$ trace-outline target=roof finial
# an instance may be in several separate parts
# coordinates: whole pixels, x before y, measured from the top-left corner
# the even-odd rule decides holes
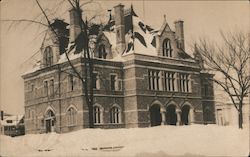
[[[112,10],[110,9],[108,10],[109,14],[109,21],[111,21],[112,17],[112,13],[111,15]]]
[[[164,14],[163,22],[165,23],[167,21],[166,18],[166,14]]]

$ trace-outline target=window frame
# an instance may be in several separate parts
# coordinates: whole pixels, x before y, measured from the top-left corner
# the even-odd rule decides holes
[[[116,106],[113,106],[110,110],[110,114],[109,112],[110,116],[110,123],[113,124],[121,124],[122,123],[121,120],[122,122],[121,115],[121,108],[115,105]]]
[[[110,90],[113,91],[119,91],[119,86],[118,88],[119,84],[118,74],[114,73],[111,73],[110,76]],[[114,76],[114,81],[112,81],[112,76]]]
[[[162,55],[166,57],[171,57],[169,58],[173,57],[172,54],[173,56],[172,50],[173,52],[171,41],[169,38],[165,38],[162,43]]]
[[[103,124],[103,108],[98,104],[99,105],[95,104],[93,107],[93,123],[96,125]]]
[[[100,44],[98,48],[98,58],[106,59],[107,54],[106,49],[106,48],[105,44]]]
[[[73,126],[77,125],[77,111],[75,107],[71,106],[67,109],[66,113],[67,125],[69,126]]]
[[[180,92],[189,93],[191,92],[191,83],[190,74],[186,73],[179,73],[179,90]]]
[[[51,46],[47,46],[44,51],[45,66],[48,67],[53,65],[53,56],[54,58],[53,53]]]

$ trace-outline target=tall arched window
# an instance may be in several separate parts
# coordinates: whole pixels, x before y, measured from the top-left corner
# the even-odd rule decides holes
[[[120,109],[117,107],[115,106],[111,108],[110,113],[110,123],[112,123],[116,124],[121,123],[121,116]]]
[[[170,57],[172,57],[172,52],[171,43],[170,39],[166,38],[167,39],[164,39],[162,47],[162,52],[163,56]]]
[[[106,59],[106,55],[107,55],[106,51],[105,46],[106,45],[102,44],[99,46],[98,53],[98,58],[101,58]]]
[[[103,111],[101,107],[99,106],[94,106],[93,111],[93,116],[94,124],[101,124],[102,122],[102,113]]]
[[[48,47],[45,48],[44,57],[45,62],[45,66],[51,66],[53,63],[53,57],[52,48],[48,46]]]
[[[67,110],[67,114],[66,112],[67,116],[67,120],[69,126],[70,125],[73,126],[71,125],[76,125],[76,120],[77,112],[75,108],[71,107]]]

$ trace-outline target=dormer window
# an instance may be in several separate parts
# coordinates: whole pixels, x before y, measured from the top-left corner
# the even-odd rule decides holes
[[[98,58],[101,58],[106,59],[107,53],[106,52],[105,45],[103,44],[99,46],[98,53]]]
[[[45,48],[44,57],[45,62],[45,66],[51,66],[53,63],[53,57],[52,48],[48,46],[48,47]]]
[[[171,47],[171,43],[170,39],[166,38],[167,39],[164,39],[162,47],[162,55],[168,57],[172,57],[172,51],[173,49]]]

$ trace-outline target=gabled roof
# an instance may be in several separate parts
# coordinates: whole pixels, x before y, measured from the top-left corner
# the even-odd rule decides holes
[[[164,15],[164,20],[160,30],[158,31],[158,35],[160,35],[161,36],[164,31],[165,30],[173,32],[168,24],[166,19],[166,15]]]
[[[0,124],[4,126],[9,126],[18,125],[20,122],[24,117],[24,115],[16,115],[14,116],[7,116],[4,120],[0,120]]]

